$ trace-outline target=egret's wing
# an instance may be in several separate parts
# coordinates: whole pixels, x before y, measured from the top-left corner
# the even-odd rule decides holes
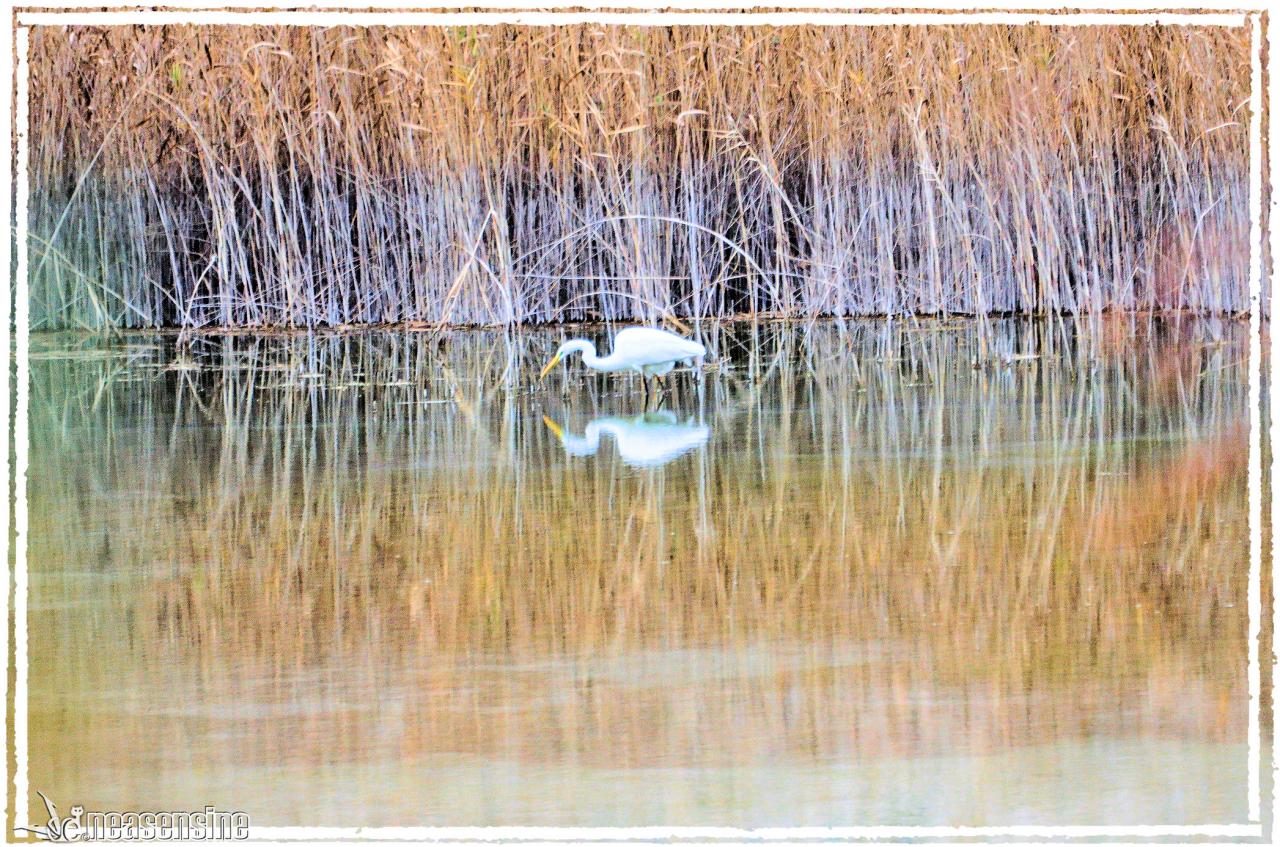
[[[625,464],[635,467],[657,467],[705,444],[710,437],[710,428],[704,425],[687,425],[630,421],[614,423],[609,430],[615,441],[619,456]]]
[[[615,336],[613,354],[637,365],[671,362],[687,358],[704,356],[706,351],[703,345],[666,331],[648,327],[630,327],[621,331]]]

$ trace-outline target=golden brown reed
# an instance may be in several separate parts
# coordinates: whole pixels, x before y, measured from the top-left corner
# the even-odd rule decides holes
[[[501,324],[571,319],[652,320],[661,314],[712,316],[765,311],[795,315],[924,314],[1183,308],[1220,313],[1246,309],[1247,32],[1203,27],[626,27],[371,28],[263,27],[38,28],[33,38],[33,314],[37,326],[316,325],[411,321]]]
[[[443,753],[612,768],[994,753],[1025,745],[1113,734],[1239,743],[1244,730],[1246,527],[1244,334],[1240,324],[1136,324],[1120,320],[1103,337],[1050,326],[996,324],[992,344],[1012,356],[1037,348],[1042,357],[978,372],[963,363],[975,336],[944,324],[707,329],[704,337],[732,367],[681,383],[672,407],[703,415],[715,430],[709,446],[655,471],[626,470],[606,450],[594,459],[568,459],[539,419],[546,412],[579,431],[585,417],[626,410],[613,382],[571,375],[566,393],[528,393],[529,367],[551,348],[549,336],[433,337],[415,334],[276,339],[202,339],[177,371],[146,370],[166,360],[140,341],[115,358],[68,362],[40,352],[35,363],[32,481],[33,734],[60,741],[35,765],[44,786],[75,784],[95,761],[133,762],[137,777],[201,756],[227,767],[412,762]]]

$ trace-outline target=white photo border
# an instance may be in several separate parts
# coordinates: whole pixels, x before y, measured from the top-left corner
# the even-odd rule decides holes
[[[14,685],[10,693],[8,674],[2,676],[5,739],[12,737],[14,772],[5,790],[6,841],[16,828],[29,826],[28,809],[27,493],[29,384],[28,215],[29,113],[29,32],[37,26],[168,24],[310,26],[418,26],[615,24],[637,26],[706,25],[937,25],[941,24],[1184,25],[1249,28],[1251,35],[1249,202],[1250,215],[1249,342],[1248,390],[1250,423],[1248,490],[1249,533],[1248,624],[1248,821],[1215,825],[1029,826],[884,826],[764,828],[690,827],[587,828],[541,827],[250,827],[250,843],[395,841],[535,844],[651,842],[729,843],[991,839],[1075,840],[1094,839],[1269,840],[1262,818],[1261,644],[1262,598],[1262,282],[1266,270],[1265,237],[1273,260],[1280,255],[1280,234],[1264,222],[1263,187],[1271,172],[1262,145],[1264,102],[1263,55],[1275,58],[1264,10],[1224,0],[1202,0],[1191,10],[1153,11],[1153,3],[1075,0],[1070,11],[1049,0],[1013,0],[1002,4],[1018,11],[974,11],[973,0],[933,0],[923,5],[939,11],[895,12],[896,7],[846,1],[767,3],[729,12],[720,0],[651,0],[595,3],[582,0],[543,0],[530,12],[511,0],[473,0],[464,4],[420,4],[421,11],[395,11],[395,0],[358,5],[338,0],[270,3],[266,0],[169,0],[147,8],[91,7],[74,0],[48,0],[29,11],[16,6],[3,24],[10,50],[0,51],[0,77],[13,82],[2,99],[0,122],[12,125],[16,154],[0,185],[5,218],[13,222],[15,237],[0,244],[0,264],[16,269],[3,308],[3,336],[17,370],[12,385],[8,366],[0,376],[13,452],[9,457],[12,510],[1,510],[0,533],[14,540],[3,565],[13,619],[4,626],[5,652],[13,663]],[[1276,379],[1277,350],[1269,344],[1272,466],[1265,470],[1273,480],[1280,388]],[[1271,496],[1272,611],[1280,503]],[[1267,757],[1272,772],[1271,823],[1277,818],[1275,737]],[[1271,62],[1265,106],[1275,106],[1280,91]],[[1270,151],[1280,146],[1280,130],[1268,119]],[[1280,631],[1272,625],[1271,657],[1280,656]],[[1274,661],[1266,679],[1274,692]],[[1280,207],[1273,190],[1269,208]],[[458,6],[486,11],[457,12]]]

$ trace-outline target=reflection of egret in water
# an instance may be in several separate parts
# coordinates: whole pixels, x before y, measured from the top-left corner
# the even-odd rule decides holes
[[[614,441],[619,456],[624,464],[634,467],[657,467],[704,445],[709,439],[711,430],[708,426],[694,422],[692,418],[683,423],[671,411],[662,411],[631,417],[605,417],[594,419],[588,423],[582,436],[566,432],[546,415],[543,420],[559,439],[568,454],[574,456],[592,456],[598,452],[601,434],[609,434]]]

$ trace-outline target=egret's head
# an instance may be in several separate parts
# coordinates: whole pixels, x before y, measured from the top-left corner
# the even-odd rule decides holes
[[[548,363],[544,366],[539,375],[539,379],[543,379],[561,360],[563,356],[562,350],[557,350]]]
[[[565,355],[574,352],[581,352],[594,351],[594,346],[588,341],[584,339],[571,339],[561,344],[551,359],[544,367],[539,375],[539,379],[543,378],[563,359]]]

